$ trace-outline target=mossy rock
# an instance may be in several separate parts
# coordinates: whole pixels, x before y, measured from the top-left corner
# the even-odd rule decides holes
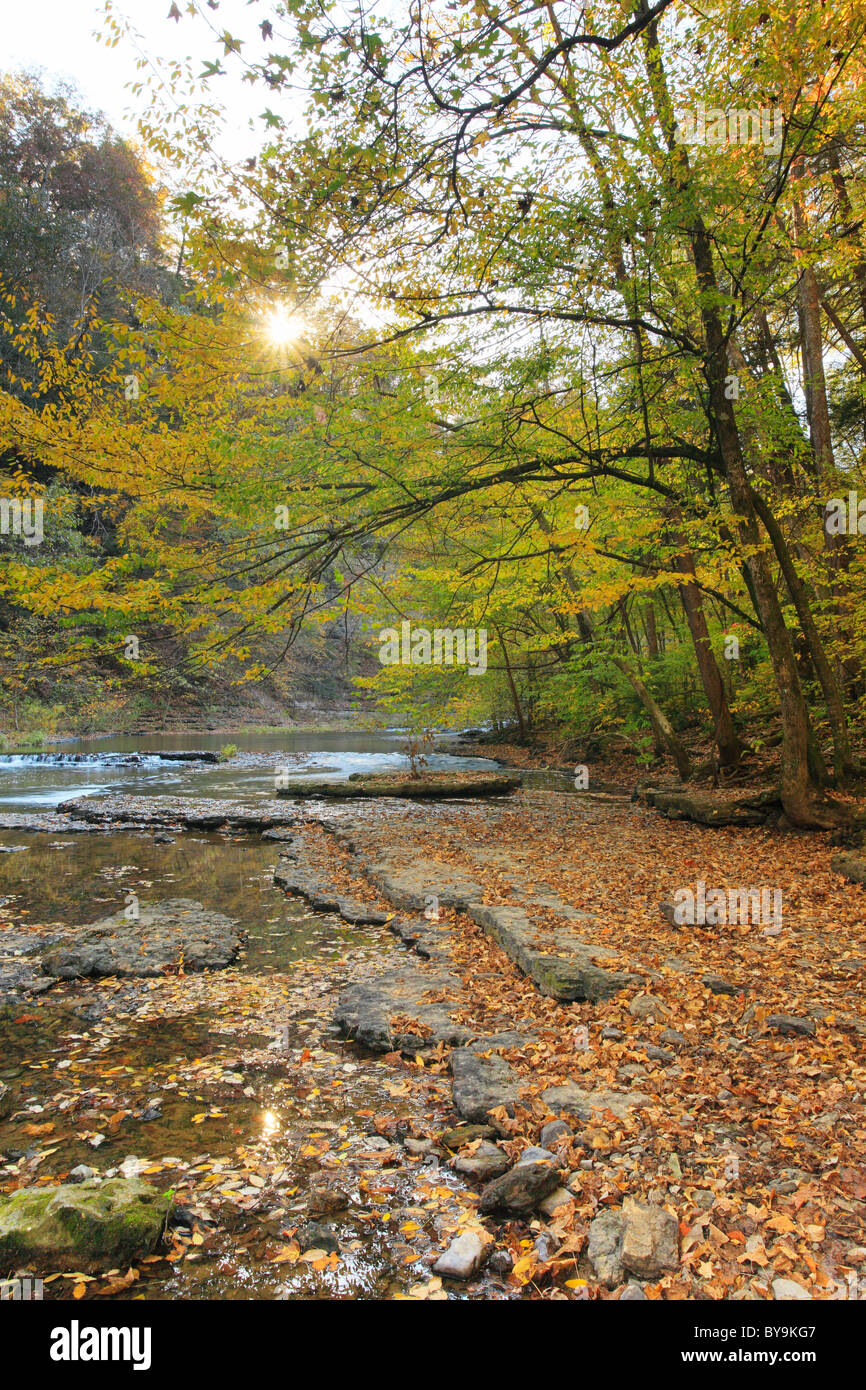
[[[53,1187],[23,1189],[0,1201],[0,1271],[23,1260],[38,1260],[41,1267],[51,1264],[69,1265],[71,1256],[74,1268],[85,1261],[122,1263],[152,1252],[161,1238],[172,1202],[172,1193],[164,1193],[137,1179],[119,1178],[101,1181],[95,1180]]]
[[[337,798],[353,799],[377,797],[387,797],[409,799],[440,799],[505,795],[517,789],[520,784],[520,776],[515,774],[470,772],[466,773],[436,773],[417,778],[399,774],[367,776],[355,774],[344,780],[326,780],[303,778],[281,781],[276,791],[276,796],[302,799]]]

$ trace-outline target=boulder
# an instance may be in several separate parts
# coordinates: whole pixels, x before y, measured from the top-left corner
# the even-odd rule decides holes
[[[312,1217],[331,1216],[346,1210],[349,1205],[349,1197],[342,1189],[333,1184],[320,1182],[311,1185],[308,1194],[307,1208]]]
[[[536,985],[541,993],[562,1002],[585,1001],[597,1002],[609,998],[636,980],[633,974],[606,967],[602,962],[614,958],[615,953],[608,948],[583,940],[572,927],[546,930],[544,947],[539,945],[539,927],[521,907],[488,905],[476,902],[469,905],[467,913],[506,953]]]
[[[500,1177],[492,1181],[483,1189],[479,1208],[481,1212],[504,1211],[516,1216],[527,1215],[533,1211],[546,1196],[559,1186],[560,1176],[556,1166],[548,1161],[542,1160],[518,1165]]]
[[[0,1200],[0,1266],[12,1266],[25,1260],[39,1266],[50,1263],[74,1269],[87,1260],[123,1265],[154,1250],[164,1230],[172,1202],[171,1193],[163,1193],[139,1179],[118,1178],[99,1181],[91,1179],[55,1187],[21,1189]]]
[[[551,1144],[572,1134],[570,1127],[562,1120],[557,1119],[550,1121],[543,1126],[540,1137],[542,1148],[549,1148]]]
[[[594,1219],[589,1228],[588,1254],[599,1282],[612,1289],[622,1282],[625,1270],[646,1279],[656,1277],[666,1271],[676,1269],[679,1264],[677,1219],[662,1207],[626,1198],[622,1208],[604,1212]]]
[[[621,1258],[624,1269],[643,1278],[656,1277],[666,1270],[675,1270],[679,1264],[678,1239],[678,1224],[675,1216],[662,1207],[627,1198],[623,1205],[624,1227]]]
[[[614,1288],[622,1282],[623,1275],[621,1258],[624,1220],[621,1210],[607,1210],[596,1216],[589,1226],[587,1254],[599,1283],[608,1288]]]
[[[564,1187],[557,1187],[539,1203],[539,1210],[549,1218],[553,1217],[558,1209],[575,1201],[575,1194]]]
[[[459,999],[461,979],[447,970],[431,969],[410,960],[398,968],[372,980],[360,981],[348,987],[339,998],[333,1018],[341,1033],[376,1051],[386,1052],[402,1050],[415,1054],[422,1048],[442,1042],[449,1046],[460,1048],[474,1037],[472,1031],[452,1020],[447,1004],[428,1002],[432,993]],[[409,1018],[418,1023],[418,1031],[411,1030],[403,1021]]]
[[[302,1225],[296,1234],[296,1239],[303,1254],[311,1250],[320,1250],[326,1253],[339,1253],[340,1249],[339,1241],[327,1225],[317,1222],[311,1221]]]

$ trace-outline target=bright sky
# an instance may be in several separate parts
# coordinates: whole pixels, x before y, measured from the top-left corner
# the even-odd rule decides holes
[[[104,111],[111,124],[124,134],[134,134],[136,113],[149,104],[145,95],[134,96],[125,87],[142,78],[135,65],[139,52],[124,40],[111,50],[93,35],[103,24],[104,0],[0,0],[0,70],[41,69],[49,80],[55,76],[76,82],[87,107]],[[223,57],[223,48],[203,23],[184,14],[180,22],[168,18],[171,0],[115,0],[114,11],[128,18],[139,35],[139,51],[151,58],[182,58],[195,55],[196,73],[205,61]],[[250,139],[245,134],[249,117],[258,117],[268,104],[265,87],[240,82],[240,66],[230,58],[224,62],[230,73],[212,84],[212,95],[230,108],[223,152],[231,157],[250,153]],[[245,0],[222,0],[212,19],[214,29],[247,39],[255,57],[263,56],[267,49],[257,41],[257,11]]]

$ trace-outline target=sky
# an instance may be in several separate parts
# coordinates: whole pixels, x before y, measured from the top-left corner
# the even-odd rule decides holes
[[[41,69],[49,80],[58,77],[73,81],[82,93],[86,108],[102,110],[116,130],[134,136],[137,113],[147,108],[147,96],[130,94],[126,86],[142,78],[135,65],[139,52],[124,40],[111,49],[93,35],[103,25],[104,0],[0,0],[0,70]],[[114,11],[128,18],[140,36],[139,50],[151,58],[178,58],[215,59],[223,55],[222,47],[200,21],[184,15],[179,23],[168,17],[171,0],[115,0]],[[219,79],[211,90],[229,109],[221,152],[230,158],[249,153],[249,137],[244,138],[249,118],[258,116],[268,104],[263,87],[241,83],[239,66],[228,63],[230,74]],[[212,19],[215,27],[252,40],[256,36],[257,9],[245,0],[222,0]],[[266,52],[263,46],[250,44],[256,54]]]

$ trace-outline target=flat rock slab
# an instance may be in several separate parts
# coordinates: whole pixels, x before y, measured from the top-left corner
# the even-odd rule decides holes
[[[53,948],[43,957],[42,967],[45,974],[64,979],[110,975],[157,976],[182,959],[184,972],[191,972],[228,966],[237,957],[245,935],[233,919],[206,910],[195,900],[178,898],[151,905],[142,905],[137,919],[127,919],[124,910],[84,928],[72,939]]]
[[[527,1084],[504,1058],[495,1054],[488,1057],[481,1056],[473,1049],[461,1047],[451,1053],[453,1103],[459,1115],[473,1124],[482,1125],[488,1123],[492,1111],[503,1106],[508,1114],[514,1114],[514,1108]]]
[[[60,814],[55,811],[42,813],[0,813],[0,831],[5,830],[60,833],[103,833],[107,827],[75,820],[67,814]],[[125,825],[116,828],[127,828]]]
[[[604,1000],[638,980],[633,974],[605,968],[600,962],[615,955],[611,950],[585,942],[570,928],[544,932],[545,945],[538,945],[540,930],[520,907],[492,906],[475,903],[468,908],[468,914],[534,982],[543,994],[563,1002]]]
[[[299,799],[355,799],[380,797],[419,800],[479,797],[509,794],[520,786],[520,777],[514,774],[476,773],[472,774],[434,774],[426,778],[381,777],[337,779],[316,779],[306,778],[282,779],[277,791],[278,796]]]
[[[317,911],[338,913],[345,921],[355,924],[386,924],[393,914],[366,905],[341,895],[338,889],[303,868],[287,862],[281,862],[274,871],[274,883],[290,894],[303,897]]]
[[[466,911],[469,906],[483,897],[483,889],[480,884],[459,868],[434,859],[415,856],[385,854],[364,869],[365,876],[392,902],[400,906],[420,911],[427,907],[431,897],[435,897],[440,907],[452,908],[457,911]]]
[[[553,1113],[576,1115],[583,1124],[591,1123],[593,1119],[599,1119],[601,1113],[608,1110],[619,1119],[626,1119],[630,1111],[650,1103],[651,1097],[639,1092],[616,1092],[604,1089],[588,1091],[574,1083],[567,1083],[561,1086],[549,1088],[542,1093],[542,1098]]]
[[[28,995],[43,993],[55,984],[55,980],[44,974],[39,953],[62,939],[64,932],[55,930],[31,931],[14,930],[10,927],[0,931],[0,1007]]]
[[[457,976],[443,969],[427,967],[409,960],[405,965],[371,981],[357,982],[341,994],[333,1018],[342,1033],[374,1051],[387,1052],[400,1050],[413,1054],[442,1042],[449,1046],[461,1047],[474,1038],[471,1030],[454,1022],[446,1003],[435,1001],[442,993],[459,996],[462,986]],[[418,1030],[411,1028],[411,1021],[421,1026]]]
[[[173,1198],[139,1179],[115,1179],[100,1181],[91,1179],[80,1183],[20,1190],[0,1200],[0,1268],[11,1268],[25,1259],[38,1261],[37,1268],[59,1263],[60,1267],[77,1269],[84,1260],[124,1264],[153,1251],[161,1238]]]
[[[93,825],[106,826],[121,822],[134,828],[141,826],[176,826],[189,829],[217,829],[223,827],[244,830],[258,830],[298,823],[298,813],[272,800],[263,800],[254,804],[222,800],[182,798],[162,796],[121,796],[111,797],[77,798],[60,804],[56,811]]]

